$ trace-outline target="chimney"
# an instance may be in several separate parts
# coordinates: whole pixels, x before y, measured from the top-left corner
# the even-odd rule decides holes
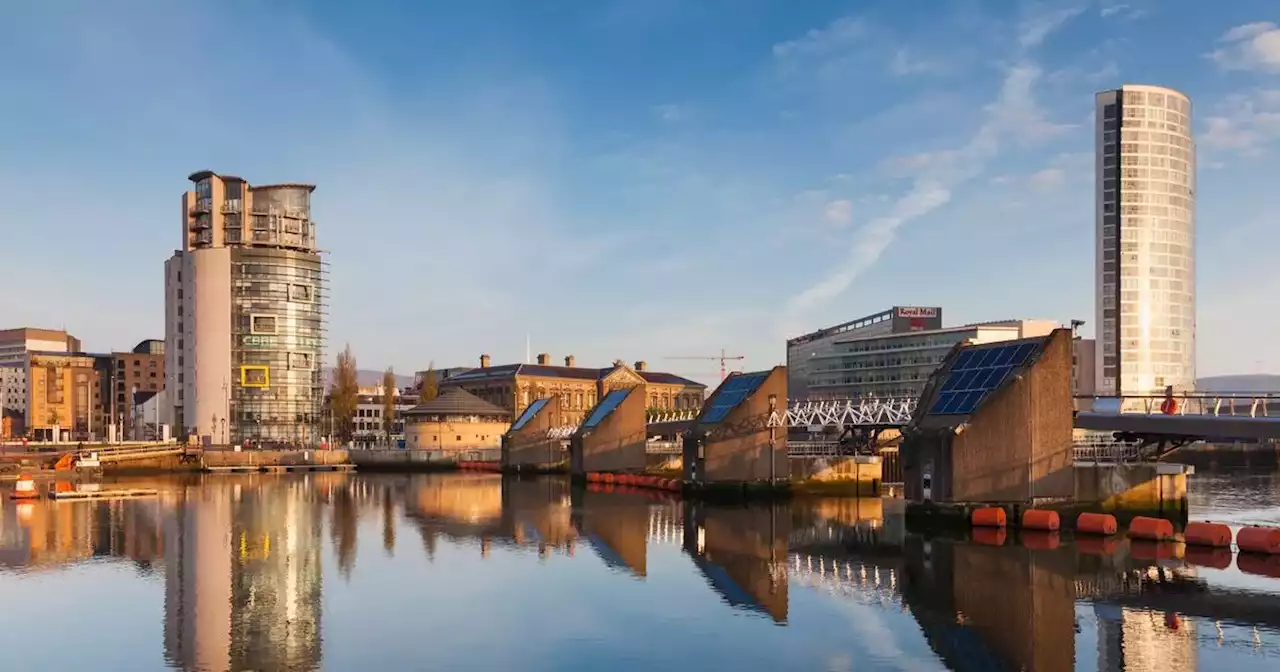
[[[541,353],[537,355],[537,364],[542,365],[549,365],[549,353]]]
[[[486,354],[482,354],[480,357],[480,368],[485,368],[489,367],[490,363],[490,355]]]
[[[646,371],[647,365],[644,360],[640,360],[635,362],[634,369],[637,371]]]
[[[564,365],[571,368],[575,367],[575,358],[572,354],[564,358]]]

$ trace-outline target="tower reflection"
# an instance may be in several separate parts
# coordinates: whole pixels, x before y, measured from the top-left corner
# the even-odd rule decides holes
[[[257,477],[226,482],[213,478],[177,490],[166,528],[166,575],[164,645],[166,660],[182,670],[265,669],[314,670],[321,666],[321,562],[322,510],[310,480]]]

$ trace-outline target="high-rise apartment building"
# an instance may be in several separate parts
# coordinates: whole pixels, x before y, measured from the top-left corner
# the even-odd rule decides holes
[[[182,196],[182,245],[165,264],[166,296],[165,373],[177,436],[196,435],[213,444],[256,442],[308,445],[319,442],[317,432],[323,396],[321,376],[325,330],[325,267],[316,243],[316,225],[311,216],[312,184],[251,185],[241,178],[202,171],[189,176],[194,188]]]
[[[1195,333],[1196,325],[1194,249],[1195,147],[1191,130],[1191,103],[1186,95],[1164,87],[1127,85],[1096,94],[1096,380],[1099,394],[1116,395],[1160,394],[1168,385],[1180,390],[1193,389],[1195,382]]]

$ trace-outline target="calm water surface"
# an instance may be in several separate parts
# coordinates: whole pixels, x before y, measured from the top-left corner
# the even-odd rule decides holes
[[[906,535],[893,501],[844,499],[751,509],[696,505],[634,493],[575,491],[562,479],[504,480],[496,474],[382,477],[319,474],[303,476],[232,476],[129,483],[161,490],[155,500],[63,503],[0,500],[0,648],[4,669],[21,670],[899,670],[1280,670],[1280,579],[1188,564],[1179,550],[1155,562],[1156,551],[1027,540],[1002,547]],[[1280,524],[1280,476],[1237,474],[1197,474],[1191,517],[1241,524]],[[1280,563],[1256,569],[1280,576]]]

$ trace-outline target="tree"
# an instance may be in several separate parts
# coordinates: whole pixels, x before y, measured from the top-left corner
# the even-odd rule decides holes
[[[430,362],[428,368],[425,373],[419,389],[419,404],[425,403],[434,399],[438,396],[438,376],[434,368],[433,362]]]
[[[338,355],[330,395],[330,406],[333,419],[333,430],[340,442],[346,443],[351,440],[354,430],[354,420],[358,407],[358,384],[356,359],[348,343]]]
[[[396,414],[396,377],[392,368],[388,367],[383,375],[382,384],[383,427],[388,444],[393,431]]]

